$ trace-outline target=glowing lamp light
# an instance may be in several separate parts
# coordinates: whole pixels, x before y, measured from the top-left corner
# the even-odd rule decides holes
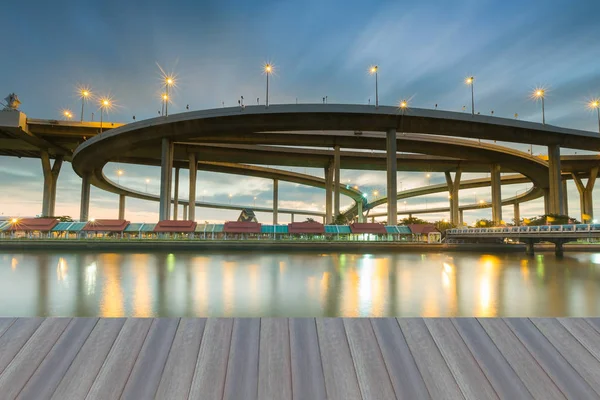
[[[117,173],[119,176],[123,175],[123,170],[118,170]]]
[[[479,202],[480,204],[484,204],[486,202],[484,200],[480,200]]]
[[[468,86],[469,85],[473,84],[474,80],[474,77],[472,76],[465,78],[465,82]]]
[[[170,86],[174,84],[174,78],[170,77],[166,77],[165,82],[166,84]]]
[[[406,100],[402,100],[399,105],[400,108],[404,110],[405,109],[408,107],[408,101]]]
[[[368,197],[367,193],[363,193],[363,195],[362,196],[366,199]]]
[[[150,179],[146,179],[145,182],[148,183],[150,182]]]
[[[371,74],[375,74],[378,70],[378,66],[376,65],[369,67],[369,71]]]
[[[267,63],[264,67],[264,71],[267,73],[271,73],[273,68],[271,64]]]
[[[89,221],[90,223],[94,223],[95,222],[95,218],[91,218]]]
[[[600,107],[600,99],[594,99],[589,102],[588,107],[591,109],[599,109]]]
[[[86,98],[89,97],[90,93],[89,91],[85,90],[84,89],[81,93],[82,96]]]
[[[12,218],[11,221],[12,224],[16,224],[18,222],[18,218]]]

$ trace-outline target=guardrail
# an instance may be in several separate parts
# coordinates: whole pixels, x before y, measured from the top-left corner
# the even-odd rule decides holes
[[[600,224],[570,224],[568,225],[550,225],[528,226],[499,227],[487,228],[456,228],[446,230],[446,235],[457,235],[461,236],[466,235],[496,235],[507,234],[512,235],[536,233],[544,234],[545,233],[557,233],[561,232],[566,233],[600,232]]]

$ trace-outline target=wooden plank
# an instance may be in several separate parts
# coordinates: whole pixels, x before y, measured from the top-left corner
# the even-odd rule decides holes
[[[224,390],[223,399],[230,399],[243,400],[257,399],[258,383],[258,371],[260,332],[260,319],[236,318],[234,322]]]
[[[598,360],[600,360],[600,332],[596,331],[584,318],[558,318],[558,320],[574,337],[578,339],[581,344]]]
[[[582,399],[597,399],[598,396],[582,377],[569,364],[558,351],[536,327],[530,320],[521,318],[508,318],[504,320],[510,328],[565,395],[567,398]]]
[[[188,398],[197,361],[201,341],[207,319],[183,318],[180,322],[170,351],[168,357],[156,395],[156,399],[186,399]]]
[[[425,323],[429,330],[437,346],[454,376],[466,399],[498,399],[497,395],[484,373],[450,320],[442,318],[433,318],[429,319],[425,319]]]
[[[39,327],[44,320],[44,318],[18,318],[5,332],[0,338],[0,375],[25,344]]]
[[[455,399],[464,399],[463,395],[456,381],[425,324],[423,318],[398,318],[398,322],[418,368],[422,376],[426,386],[432,398]]]
[[[49,399],[54,392],[73,361],[98,322],[98,318],[74,318],[47,355],[39,367],[31,377],[20,393],[18,398],[24,400],[29,399],[33,400],[44,399]]]
[[[88,398],[101,400],[118,398],[121,394],[144,342],[150,327],[153,321],[152,319],[130,319],[128,318],[120,332],[88,393]]]
[[[533,318],[531,321],[560,353],[580,376],[600,395],[600,362],[557,320],[553,318]]]
[[[233,319],[224,319],[208,319],[206,323],[202,339],[190,392],[189,399],[222,399],[227,369],[233,324]]]
[[[334,399],[344,399],[349,400],[354,399],[361,400],[361,395],[356,373],[344,327],[343,320],[339,318],[318,318],[316,322],[324,375],[327,398]]]
[[[260,331],[258,390],[258,399],[278,399],[283,400],[292,399],[291,367],[290,354],[290,340],[289,323],[287,318],[261,318]]]
[[[348,318],[343,320],[346,333],[359,385],[363,399],[392,399],[396,397],[384,360],[370,321],[369,319]]]
[[[22,389],[61,335],[72,319],[64,318],[47,318],[40,326],[6,368],[0,376],[0,392],[3,398],[10,399],[15,398]]]
[[[52,399],[62,400],[71,399],[80,399],[85,398],[125,322],[124,318],[116,319],[108,318],[101,318],[97,323],[79,352],[73,361],[53,394]]]
[[[509,399],[522,399],[533,398],[531,394],[483,328],[475,318],[460,318],[451,320],[473,356],[495,390],[499,397]]]
[[[291,369],[292,391],[294,400],[322,400],[326,399],[326,394],[325,383],[317,333],[316,323],[314,318],[293,318],[289,320],[290,337]]]
[[[147,335],[121,396],[122,400],[131,399],[149,399],[154,398],[161,379],[162,373],[166,363],[179,323],[179,318],[160,318],[154,320]]]
[[[16,320],[16,318],[7,318],[4,317],[0,318],[0,338],[4,333]]]
[[[563,394],[536,360],[503,320],[495,318],[480,318],[478,321],[502,354],[533,396],[537,399],[551,399],[556,400],[565,399]]]
[[[422,376],[419,371],[398,323],[396,319],[392,318],[374,318],[370,320],[381,351],[397,398],[402,399],[417,399],[430,398]]]
[[[599,332],[600,332],[600,318],[586,318],[586,322],[587,322],[595,329]]]

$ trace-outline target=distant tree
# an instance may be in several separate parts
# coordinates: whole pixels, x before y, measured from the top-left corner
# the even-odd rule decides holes
[[[524,225],[532,226],[547,225],[565,225],[570,223],[574,224],[578,224],[582,223],[575,218],[564,215],[552,214],[546,214],[530,219],[524,219]]]
[[[434,222],[435,227],[442,233],[446,233],[444,232],[448,229],[456,228],[456,225],[446,220],[440,220],[442,221],[438,221]]]
[[[344,225],[348,224],[348,219],[341,213],[335,217],[334,222],[335,225]]]
[[[41,216],[37,218],[52,218],[57,219],[61,222],[73,222],[73,219],[69,216]]]
[[[403,219],[399,221],[398,225],[402,225],[419,224],[430,224],[430,222],[416,217],[406,217],[408,218],[403,218]]]
[[[487,219],[480,219],[476,221],[475,226],[475,227],[482,228],[487,228],[496,226],[496,223],[495,225],[494,221]]]
[[[314,219],[309,217],[310,218],[306,218],[305,222],[315,222],[315,221]]]

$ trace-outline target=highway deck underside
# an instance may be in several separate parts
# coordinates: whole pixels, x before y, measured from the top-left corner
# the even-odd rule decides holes
[[[352,319],[332,318],[187,319],[183,318],[1,318],[0,323],[0,398],[5,399],[153,399],[395,399],[527,399],[600,399],[600,318],[429,319],[415,318]]]

